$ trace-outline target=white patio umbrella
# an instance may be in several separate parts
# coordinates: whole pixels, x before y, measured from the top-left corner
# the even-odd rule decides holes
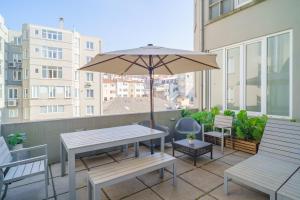
[[[150,115],[151,127],[154,127],[153,104],[153,75],[169,75],[215,69],[219,69],[219,68],[216,62],[216,55],[214,54],[200,52],[166,48],[152,45],[153,44],[149,44],[143,47],[132,49],[108,52],[106,53],[101,53],[97,55],[88,63],[79,69],[82,70],[124,75],[149,75],[150,79]]]

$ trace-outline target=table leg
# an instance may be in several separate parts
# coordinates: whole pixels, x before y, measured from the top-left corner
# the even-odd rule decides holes
[[[64,176],[65,174],[65,167],[66,155],[66,151],[64,147],[63,143],[60,139],[60,155],[61,171],[61,176]]]
[[[135,157],[139,157],[139,142],[135,142],[137,143],[134,143],[135,149]]]
[[[161,137],[161,145],[160,149],[162,153],[164,152],[164,148],[165,142],[164,143],[165,139],[164,137],[165,136]]]
[[[211,145],[211,156],[210,156],[212,160],[213,158],[213,147]]]
[[[196,166],[197,156],[195,151],[193,158],[194,160],[194,166]]]
[[[75,155],[74,153],[69,151],[68,154],[68,171],[69,187],[69,199],[72,200],[76,199],[75,186],[76,177],[74,176],[76,176],[75,171]]]

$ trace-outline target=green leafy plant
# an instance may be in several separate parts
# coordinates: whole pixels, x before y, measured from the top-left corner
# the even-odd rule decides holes
[[[9,135],[8,136],[8,143],[13,146],[16,146],[17,144],[21,144],[25,141],[27,137],[26,138],[26,133],[14,133]]]
[[[213,116],[214,118],[215,116],[220,114],[220,108],[218,107],[213,107],[213,109],[212,107],[210,111]]]
[[[251,134],[252,138],[250,139],[254,139],[256,141],[260,141],[262,137],[266,123],[267,123],[268,117],[265,115],[261,116],[254,117],[249,119],[249,121],[251,128]]]
[[[181,112],[181,117],[186,117],[191,116],[192,112],[190,110],[186,109],[182,109]]]
[[[291,119],[290,122],[297,122],[296,119]]]
[[[225,110],[223,114],[226,116],[230,116],[235,117],[235,112],[230,110]]]
[[[205,131],[207,131],[211,130],[213,125],[214,117],[212,113],[208,111],[202,111],[200,112],[194,113],[190,116],[194,119],[200,124],[204,124],[206,125],[205,127]]]
[[[189,140],[195,140],[196,138],[196,137],[195,133],[191,133],[187,134],[187,137],[185,137]]]

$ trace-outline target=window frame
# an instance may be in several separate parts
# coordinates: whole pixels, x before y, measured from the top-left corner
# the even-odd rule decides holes
[[[291,119],[293,115],[293,39],[293,30],[287,30],[270,34],[264,36],[227,46],[210,50],[210,52],[222,51],[223,69],[223,85],[222,89],[223,105],[222,104],[223,111],[227,109],[227,101],[226,103],[227,95],[227,79],[226,75],[228,66],[227,65],[227,50],[239,46],[240,48],[240,63],[241,61],[240,70],[240,80],[241,84],[240,89],[240,110],[246,108],[246,49],[245,51],[247,45],[259,42],[261,42],[261,111],[259,112],[247,111],[250,115],[255,116],[265,114],[270,117],[285,119]],[[267,114],[267,93],[266,95],[267,87],[267,42],[268,38],[280,35],[288,33],[290,38],[289,43],[289,51],[290,55],[289,62],[289,116],[271,115]],[[209,103],[209,108],[212,108],[211,101],[211,70],[209,73],[209,83],[208,87]]]

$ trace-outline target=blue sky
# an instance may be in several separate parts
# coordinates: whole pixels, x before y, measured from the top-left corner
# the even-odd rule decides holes
[[[103,40],[103,50],[107,51],[138,47],[150,43],[161,46],[176,48],[188,49],[192,50],[193,46],[193,0],[83,0],[53,0],[49,1],[31,0],[22,1],[18,0],[1,0],[0,14],[5,18],[7,27],[11,29],[20,30],[23,23],[29,23],[57,27],[58,25],[58,17],[65,17],[65,28],[70,29],[74,28],[82,34],[98,36]]]

